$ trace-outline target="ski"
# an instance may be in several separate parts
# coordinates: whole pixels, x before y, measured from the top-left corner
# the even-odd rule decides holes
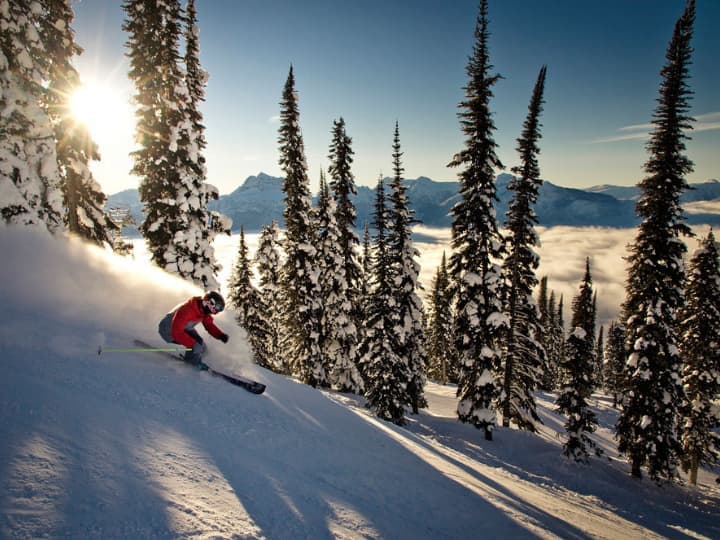
[[[261,394],[266,390],[266,385],[239,375],[230,375],[217,371],[209,366],[206,372],[213,376],[221,378],[234,385],[242,388],[254,394]],[[191,363],[187,362],[182,354],[180,354],[180,348],[177,349],[178,353],[174,353],[167,350],[159,350],[155,349],[150,345],[140,340],[133,340],[136,346],[148,350],[145,352],[154,352],[162,355],[166,357],[183,363],[189,367],[194,367]]]

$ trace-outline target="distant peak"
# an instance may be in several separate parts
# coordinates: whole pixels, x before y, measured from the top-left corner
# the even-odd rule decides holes
[[[249,176],[242,185],[245,187],[261,186],[270,185],[274,185],[279,183],[283,180],[280,178],[274,177],[263,172],[259,172],[257,176]]]

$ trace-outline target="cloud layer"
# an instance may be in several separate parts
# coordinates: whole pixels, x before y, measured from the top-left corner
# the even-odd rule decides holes
[[[541,244],[537,251],[540,256],[540,265],[536,274],[540,278],[547,275],[549,289],[554,290],[557,298],[564,296],[564,320],[569,324],[572,312],[572,301],[577,293],[579,284],[584,274],[586,257],[590,258],[591,274],[598,299],[598,323],[605,326],[618,317],[625,298],[625,284],[627,269],[625,258],[628,254],[627,246],[634,241],[637,229],[625,229],[586,227],[560,227],[542,228],[538,230]],[[434,229],[419,228],[415,230],[422,233],[422,238],[429,240],[416,243],[421,253],[421,281],[429,294],[431,281],[441,260],[443,249],[450,257],[450,229]],[[689,257],[697,248],[698,239],[707,234],[708,226],[700,226],[693,229],[697,237],[686,240]]]

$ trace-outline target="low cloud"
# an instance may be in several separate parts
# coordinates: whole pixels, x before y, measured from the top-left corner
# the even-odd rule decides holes
[[[716,200],[704,201],[700,201],[689,203],[683,203],[683,209],[686,214],[720,214],[720,199],[714,199]]]
[[[557,301],[563,296],[565,321],[568,326],[572,316],[572,302],[578,291],[578,286],[585,273],[585,259],[589,256],[594,289],[597,293],[599,325],[607,326],[611,321],[619,318],[621,306],[625,299],[625,284],[627,273],[628,246],[635,240],[636,229],[623,229],[592,227],[538,227],[541,245],[536,249],[540,257],[540,265],[536,273],[538,280],[544,276],[548,276],[548,289],[554,291]],[[421,295],[426,302],[431,290],[431,284],[445,251],[448,262],[451,254],[451,232],[449,228],[437,229],[418,226],[413,229],[415,239],[414,244],[419,252]],[[216,255],[223,268],[218,278],[223,285],[222,290],[227,291],[232,268],[237,258],[239,235],[234,233],[231,237],[218,236],[216,240]],[[688,249],[688,259],[697,248],[699,239],[707,235],[708,226],[693,227],[695,238],[685,239]],[[246,234],[245,238],[249,248],[249,255],[253,258],[258,242],[259,234]]]
[[[649,138],[650,132],[654,129],[654,125],[650,123],[625,126],[616,130],[620,133],[611,136],[594,139],[592,143],[609,143],[630,140],[645,140]],[[720,112],[712,112],[694,116],[695,121],[692,124],[694,132],[710,131],[720,129]]]
[[[541,227],[537,229],[542,244],[536,249],[540,257],[540,265],[536,273],[539,279],[544,276],[548,276],[548,288],[554,291],[557,300],[563,296],[565,322],[569,324],[572,314],[572,301],[578,291],[578,286],[585,272],[585,258],[589,257],[593,286],[598,298],[598,324],[606,326],[620,315],[621,306],[625,299],[625,285],[627,274],[627,264],[625,258],[629,254],[628,247],[635,239],[636,229],[622,229],[591,227]],[[420,251],[421,273],[420,277],[427,294],[444,250],[448,258],[451,254],[449,229],[438,229],[417,228],[424,241],[415,243]],[[689,257],[697,248],[698,239],[707,234],[708,226],[693,228],[696,238],[686,239]]]
[[[705,131],[716,130],[720,129],[720,112],[706,113],[708,114],[699,115],[695,117],[696,123],[693,125],[694,131]]]

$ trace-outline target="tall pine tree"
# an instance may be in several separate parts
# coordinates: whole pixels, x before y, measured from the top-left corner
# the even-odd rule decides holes
[[[535,272],[539,265],[539,257],[533,248],[540,243],[534,226],[538,223],[534,208],[542,182],[538,162],[540,131],[539,117],[542,109],[546,69],[543,65],[538,76],[529,106],[529,110],[517,148],[522,165],[513,168],[514,176],[507,188],[513,193],[507,215],[507,256],[503,263],[503,269],[507,286],[506,308],[510,320],[505,347],[503,393],[500,401],[503,417],[503,425],[507,427],[512,420],[522,429],[536,431],[535,423],[540,421],[536,408],[533,392],[540,384],[541,368],[545,363],[545,350],[541,341],[542,332],[537,309],[532,299],[532,293],[538,282]]]
[[[685,361],[682,374],[685,393],[685,402],[682,409],[684,421],[681,427],[681,439],[683,450],[683,466],[690,474],[690,482],[696,485],[698,468],[702,464],[713,465],[718,463],[720,450],[720,436],[717,431],[720,426],[720,411],[716,403],[720,396],[720,261],[718,257],[718,246],[711,230],[690,261],[685,289],[686,304],[680,313],[679,322],[682,355]]]
[[[642,219],[634,243],[630,246],[629,267],[624,306],[627,361],[625,371],[626,388],[624,394],[621,413],[616,425],[619,451],[629,458],[633,477],[641,477],[641,466],[646,465],[651,478],[657,481],[675,478],[680,450],[677,425],[678,407],[682,399],[681,364],[675,327],[677,310],[683,306],[684,255],[687,249],[680,236],[692,234],[685,222],[679,199],[687,184],[685,177],[692,169],[692,163],[685,155],[685,130],[691,128],[688,112],[690,90],[687,84],[692,49],[690,45],[695,15],[695,1],[688,0],[684,12],[677,22],[666,55],[666,63],[661,72],[660,96],[653,120],[654,128],[647,146],[650,156],[645,165],[646,176],[640,184],[641,194],[635,209]]]
[[[541,376],[539,382],[540,388],[546,391],[552,391],[557,387],[558,383],[559,364],[558,343],[563,337],[558,335],[557,324],[558,317],[554,291],[548,291],[548,279],[546,275],[540,281],[537,301],[538,309],[538,320],[541,333],[539,340],[545,350],[544,363],[541,369]]]
[[[605,345],[604,326],[600,326],[598,330],[598,334],[595,349],[594,359],[593,380],[592,380],[594,388],[601,388],[604,384],[604,353]],[[594,312],[596,321],[597,317],[596,306]]]
[[[281,259],[279,249],[279,231],[277,222],[273,220],[271,224],[262,228],[254,261],[259,278],[259,285],[262,311],[261,316],[265,322],[266,330],[266,342],[264,346],[267,356],[269,368],[279,373],[286,374],[290,373],[289,367],[286,363],[280,344],[281,332],[283,323],[282,308],[282,301],[283,295],[280,280]]]
[[[362,249],[362,261],[361,266],[362,270],[360,288],[360,303],[362,315],[361,320],[366,320],[367,304],[370,294],[372,275],[372,252],[371,237],[368,223],[365,223],[363,234]],[[362,327],[360,327],[360,334],[362,334]]]
[[[612,406],[616,408],[620,401],[623,385],[623,372],[625,361],[625,351],[624,347],[625,339],[625,334],[624,327],[618,321],[611,321],[608,332],[603,358],[603,389],[612,396],[613,400]]]
[[[321,174],[320,189],[317,213],[317,237],[319,280],[319,295],[322,300],[322,312],[320,338],[323,357],[330,383],[343,392],[362,393],[363,382],[355,362],[358,349],[357,330],[344,270],[345,260],[341,252],[340,233],[337,226],[335,201],[324,175]]]
[[[422,301],[418,294],[420,265],[417,261],[420,252],[413,246],[411,228],[414,221],[414,213],[410,208],[406,185],[403,178],[402,155],[400,143],[398,123],[396,121],[393,142],[393,177],[390,183],[389,208],[389,230],[388,239],[393,285],[395,326],[394,330],[398,356],[407,366],[409,378],[406,382],[409,404],[417,415],[419,407],[426,407],[427,403],[424,396],[424,388],[426,379],[427,361],[424,339],[424,311]]]
[[[123,28],[129,35],[128,45],[131,69],[129,75],[134,80],[136,89],[136,139],[140,148],[133,152],[134,164],[132,172],[140,178],[140,196],[145,205],[146,217],[139,229],[146,240],[153,262],[169,272],[177,274],[208,289],[217,287],[216,273],[221,269],[215,261],[211,242],[218,231],[230,232],[230,219],[208,212],[207,205],[210,199],[217,198],[217,189],[204,183],[204,160],[201,153],[203,142],[196,106],[201,97],[197,89],[204,84],[187,77],[181,66],[179,47],[184,17],[178,0],[149,1],[139,0],[126,0],[124,6],[127,16]],[[195,49],[191,42],[188,58],[192,60]],[[192,97],[188,87],[189,83],[193,87]],[[197,32],[190,32],[191,36],[197,37]]]
[[[555,338],[557,350],[556,351],[556,360],[555,365],[558,366],[558,377],[559,375],[560,367],[565,360],[566,350],[566,332],[564,314],[564,298],[561,293],[558,303],[554,329],[555,329]]]
[[[539,281],[537,297],[538,321],[539,328],[538,340],[542,345],[545,350],[545,363],[541,369],[541,376],[538,382],[540,389],[547,391],[549,390],[549,384],[547,379],[549,363],[548,361],[549,357],[548,336],[549,336],[548,327],[550,316],[548,309],[549,302],[547,285],[548,281],[547,276],[543,276]]]
[[[283,214],[286,227],[285,247],[285,261],[282,269],[281,280],[284,297],[283,308],[285,315],[284,335],[282,340],[284,353],[287,357],[293,374],[311,386],[329,386],[329,381],[323,359],[319,340],[321,311],[317,266],[317,252],[307,169],[303,138],[300,128],[300,116],[293,70],[291,66],[282,95],[279,134],[280,155],[279,164],[285,175],[282,188],[285,195],[285,206]]]
[[[358,258],[359,242],[355,229],[356,212],[352,199],[357,193],[351,168],[353,161],[352,139],[346,133],[345,122],[342,117],[338,120],[333,122],[332,137],[328,156],[330,163],[328,170],[330,177],[329,187],[334,200],[332,217],[337,231],[336,249],[340,258],[335,278],[345,291],[338,298],[337,304],[336,323],[342,326],[342,338],[339,351],[335,351],[336,360],[333,377],[335,384],[344,390],[359,393],[362,388],[362,382],[359,376],[358,367],[360,359],[359,342],[362,317],[361,287],[362,271]]]
[[[496,421],[496,414],[493,403],[500,394],[495,379],[501,363],[500,339],[508,324],[507,318],[502,314],[502,271],[497,262],[503,255],[503,240],[496,221],[494,205],[497,201],[494,170],[503,166],[496,154],[496,144],[492,136],[495,126],[489,106],[493,86],[500,77],[491,73],[488,45],[489,38],[487,0],[481,0],[475,31],[475,44],[466,69],[469,80],[464,89],[466,97],[460,104],[459,116],[462,130],[466,137],[465,148],[455,155],[450,165],[463,168],[459,175],[460,187],[460,200],[452,210],[452,253],[450,261],[450,269],[456,301],[455,340],[459,357],[458,412],[459,419],[484,430],[486,439],[491,440]]]
[[[391,268],[390,249],[388,239],[388,213],[383,182],[381,177],[377,184],[373,224],[376,234],[370,264],[372,270],[369,296],[367,301],[365,330],[363,336],[361,370],[365,379],[365,392],[368,407],[380,418],[402,426],[405,422],[405,406],[409,402],[407,384],[410,379],[407,363],[398,356],[395,329],[395,320],[394,273]]]
[[[441,262],[432,281],[428,304],[426,337],[428,360],[428,375],[442,384],[449,382],[457,383],[457,375],[456,357],[454,353],[452,297],[445,253],[443,252]]]
[[[238,254],[228,285],[229,290],[228,299],[236,314],[236,321],[247,333],[249,341],[254,353],[254,359],[257,364],[267,368],[272,366],[266,346],[268,341],[268,326],[263,315],[265,311],[260,293],[253,283],[253,273],[249,257],[249,252],[245,239],[244,228],[241,226],[238,248]]]
[[[562,366],[563,382],[556,404],[558,411],[567,417],[565,427],[568,438],[563,445],[563,453],[576,461],[587,462],[591,448],[595,449],[596,455],[600,453],[594,441],[588,436],[597,430],[597,417],[590,407],[589,402],[593,389],[592,381],[595,351],[594,329],[595,323],[592,282],[589,259],[587,259],[585,273],[579,287],[578,295],[574,298],[572,306],[573,310],[570,333],[567,340],[565,361]]]
[[[555,390],[559,384],[560,365],[562,364],[565,337],[562,322],[562,297],[558,308],[555,298],[555,291],[551,289],[548,299],[546,333],[546,367],[543,374],[543,387],[549,391]]]

